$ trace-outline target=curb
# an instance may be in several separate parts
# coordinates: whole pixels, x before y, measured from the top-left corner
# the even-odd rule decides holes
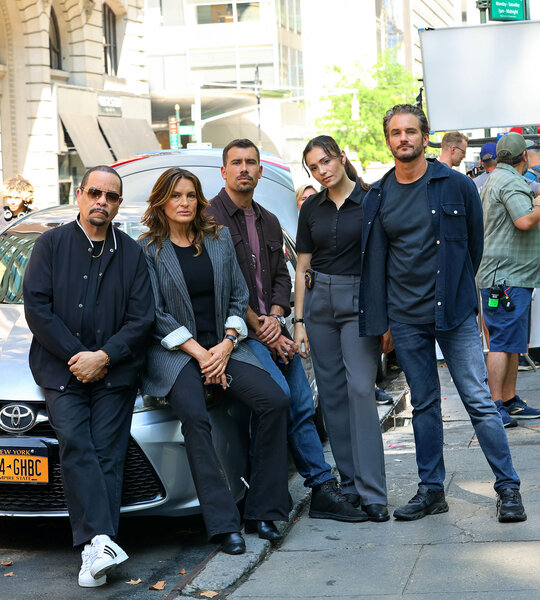
[[[243,577],[250,573],[271,551],[273,547],[270,541],[260,539],[257,535],[244,535],[246,543],[246,553],[238,556],[232,556],[219,551],[200,573],[180,592],[180,596],[196,597],[200,599],[200,593],[205,590],[222,591],[236,584]],[[277,527],[284,537],[292,527],[305,506],[308,502],[311,495],[310,489],[303,486],[304,479],[297,474],[289,481],[289,491],[293,500],[293,508],[289,515],[289,522],[276,522]]]
[[[264,560],[274,547],[269,541],[260,539],[255,535],[244,535],[246,546],[246,554],[233,556],[218,551],[194,578],[191,582],[173,595],[167,596],[167,600],[173,600],[179,596],[200,598],[203,591],[212,591],[221,592],[237,584]],[[383,432],[395,426],[396,414],[405,408],[407,402],[408,390],[405,378],[402,373],[384,390],[393,396],[395,402],[391,405],[378,405],[380,425]],[[289,482],[289,491],[293,500],[293,508],[289,514],[289,522],[277,522],[276,526],[284,538],[295,523],[311,497],[311,490],[303,485],[304,479],[297,473]],[[329,442],[323,443],[323,450],[329,450]],[[327,456],[327,461],[333,464],[333,458]]]

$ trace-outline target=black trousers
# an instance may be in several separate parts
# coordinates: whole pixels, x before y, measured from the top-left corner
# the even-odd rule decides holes
[[[106,534],[112,537],[117,535],[121,501],[124,464],[128,445],[133,408],[137,388],[108,388],[101,382],[82,384],[73,377],[64,392],[48,389],[44,390],[50,422],[59,440],[60,458],[64,490],[72,528],[74,546],[86,543],[98,534]]]
[[[259,417],[259,423],[250,478],[250,487],[246,500],[244,518],[256,520],[288,520],[287,471],[287,434],[288,398],[265,370],[239,361],[230,359],[225,372],[233,378],[230,387],[222,392],[225,396],[242,402],[249,406]],[[240,517],[212,442],[211,426],[206,406],[202,379],[198,363],[193,358],[181,371],[169,395],[170,406],[181,421],[187,454],[209,539],[219,534],[240,531]]]

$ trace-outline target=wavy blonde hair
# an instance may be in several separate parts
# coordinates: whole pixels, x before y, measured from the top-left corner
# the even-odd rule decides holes
[[[163,239],[170,237],[170,226],[164,211],[164,206],[171,196],[179,180],[186,179],[193,183],[197,201],[197,206],[195,218],[189,225],[188,233],[192,233],[194,237],[193,244],[197,250],[195,257],[201,254],[205,235],[212,234],[217,238],[220,227],[214,218],[206,214],[206,208],[210,205],[203,193],[200,181],[193,173],[181,168],[170,168],[160,175],[153,187],[152,191],[147,201],[148,206],[141,220],[144,225],[148,227],[148,231],[142,234],[139,239],[149,238],[147,247],[155,242],[157,246],[156,256],[162,248]]]
[[[25,207],[33,203],[34,197],[34,189],[31,183],[21,175],[19,174],[4,181],[0,190],[0,194],[2,198],[7,197],[19,197],[24,204]]]

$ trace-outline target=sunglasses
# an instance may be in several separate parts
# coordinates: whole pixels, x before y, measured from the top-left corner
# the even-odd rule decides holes
[[[114,204],[118,203],[122,199],[119,193],[101,190],[95,187],[91,187],[86,189],[82,187],[80,188],[83,192],[84,190],[92,200],[97,201],[104,194],[107,202]]]

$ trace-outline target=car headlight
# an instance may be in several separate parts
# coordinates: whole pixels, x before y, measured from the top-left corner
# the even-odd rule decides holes
[[[169,406],[167,399],[163,397],[156,397],[144,394],[138,394],[136,398],[133,412],[138,413],[164,408]]]

